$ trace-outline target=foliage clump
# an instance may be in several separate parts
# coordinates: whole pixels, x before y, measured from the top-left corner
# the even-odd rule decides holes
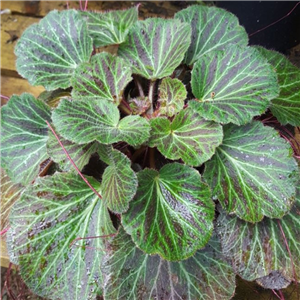
[[[1,148],[3,175],[6,183],[3,191],[5,204],[12,207],[7,220],[7,210],[1,214],[9,225],[8,242],[11,262],[19,265],[24,282],[37,294],[52,299],[94,299],[101,294],[107,299],[230,299],[234,293],[236,273],[247,280],[267,281],[269,275],[278,272],[285,283],[300,280],[299,256],[300,200],[297,190],[299,170],[290,144],[281,137],[284,125],[300,126],[300,72],[283,55],[262,47],[249,47],[247,34],[234,15],[219,8],[193,5],[175,14],[173,19],[151,18],[138,21],[138,6],[122,11],[105,12],[53,11],[39,22],[26,30],[16,45],[17,71],[33,85],[42,85],[48,90],[36,98],[29,94],[14,95],[1,110]],[[93,189],[89,187],[76,171],[75,164]],[[115,45],[114,52],[108,52],[109,45]]]

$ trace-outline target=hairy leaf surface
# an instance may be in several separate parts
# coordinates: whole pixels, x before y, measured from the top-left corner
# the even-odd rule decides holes
[[[197,249],[202,248],[208,241],[212,233],[214,213],[214,205],[210,197],[210,191],[207,185],[202,182],[200,174],[193,168],[177,163],[165,164],[159,171],[151,169],[145,169],[138,173],[138,188],[134,200],[130,202],[129,210],[122,217],[122,223],[127,233],[129,233],[139,248],[149,254],[158,254],[163,258],[170,260],[181,260],[191,256],[195,253]]]
[[[133,300],[142,299],[146,300],[155,299],[173,300],[176,299],[219,300],[230,299],[234,292],[235,286],[235,277],[230,266],[223,261],[219,242],[214,236],[203,250],[198,250],[194,256],[186,260],[178,262],[172,262],[164,260],[157,255],[147,255],[137,248],[124,230],[120,229],[119,233],[114,239],[111,245],[110,251],[103,260],[102,269],[104,276],[104,295],[106,300],[123,299]]]
[[[75,70],[80,63],[84,61],[88,61],[92,52],[92,39],[88,36],[87,27],[79,12],[70,9],[70,10],[61,11],[53,10],[37,24],[33,24],[25,30],[18,42],[15,49],[15,53],[17,57],[16,65],[18,73],[27,79],[31,85],[42,85],[48,90],[52,90],[58,88],[66,88],[72,85],[70,80]]]
[[[47,158],[46,145],[48,137],[48,129],[46,121],[50,122],[51,118],[50,109],[44,102],[37,100],[31,94],[25,93],[19,96],[13,95],[5,106],[1,107],[1,164],[13,182],[20,183],[26,185],[32,182],[38,174],[40,163]]]
[[[191,65],[201,58],[205,54],[213,50],[224,50],[228,45],[232,44],[246,46],[248,42],[248,36],[244,28],[238,24],[239,22],[236,16],[222,9],[215,7],[207,7],[200,5],[193,5],[175,14],[175,18],[185,22],[191,24],[192,28],[192,33],[191,44],[185,56],[184,60],[186,64]]]
[[[85,11],[80,13],[87,18],[88,31],[89,35],[93,38],[93,42],[96,47],[101,47],[109,45],[120,44],[124,41],[127,35],[129,30],[134,23],[138,20],[138,6],[125,10],[117,10],[106,12],[93,12]]]
[[[159,87],[159,100],[160,106],[159,111],[160,115],[166,115],[169,117],[171,117],[177,113],[182,109],[184,105],[184,101],[187,97],[187,93],[186,89],[184,85],[181,81],[176,78],[173,79],[168,77],[163,79]]]
[[[280,123],[284,125],[288,123],[294,126],[300,126],[300,69],[295,66],[283,55],[275,51],[268,50],[262,47],[257,47],[258,50],[267,58],[269,62],[275,69],[278,76],[278,81],[280,89],[280,93],[279,96],[272,100],[270,109],[274,116],[278,119]]]
[[[228,125],[224,127],[224,139],[222,145],[217,149],[216,153],[212,159],[206,163],[205,168],[204,177],[213,191],[213,197],[218,199],[227,212],[236,214],[241,219],[252,222],[258,222],[265,216],[273,218],[280,218],[290,210],[295,198],[295,187],[298,175],[296,162],[292,156],[290,146],[286,141],[279,137],[278,132],[269,127],[264,127],[259,121],[255,121],[244,126]]]
[[[151,120],[151,136],[149,142],[149,147],[157,147],[160,152],[166,157],[173,160],[182,159],[187,164],[193,166],[199,166],[206,161],[211,158],[215,151],[216,147],[220,145],[223,137],[222,126],[214,122],[205,120],[196,112],[189,108],[179,112],[171,123],[167,118],[156,118]]]
[[[250,122],[254,116],[262,114],[270,104],[270,100],[278,96],[279,90],[276,73],[268,62],[256,49],[249,47],[242,47],[231,45],[223,51],[212,51],[202,57],[193,67],[191,83],[193,93],[197,100],[189,102],[190,106],[200,113],[207,119],[223,123],[233,123],[240,125]]]
[[[85,165],[87,165],[92,154],[97,152],[100,145],[96,142],[92,142],[88,144],[80,144],[74,143],[58,135],[59,139],[78,168],[82,170]],[[74,166],[72,164],[66,155],[61,146],[54,135],[50,130],[49,133],[49,138],[47,144],[47,151],[48,155],[52,158],[52,160],[59,164],[60,168],[64,171],[75,170]]]
[[[124,141],[131,145],[136,146],[141,144],[147,140],[149,136],[150,126],[147,120],[139,116],[128,116],[120,120],[120,114],[116,105],[108,101],[97,101],[93,100],[79,101],[70,101],[63,99],[56,110],[54,111],[52,116],[54,124],[58,132],[65,138],[73,142],[80,144],[89,143],[96,140],[104,144],[110,144],[121,141]]]
[[[300,242],[299,238],[300,234],[300,198],[298,197],[290,213],[283,217],[282,220],[265,218],[260,222],[255,224],[251,224],[222,212],[218,219],[218,231],[222,245],[223,253],[227,259],[231,262],[235,272],[245,279],[250,281],[267,275],[273,271],[278,271],[286,280],[293,281],[300,280]],[[289,252],[286,246],[286,242],[289,248]]]
[[[131,168],[131,161],[124,154],[116,150],[112,150],[107,153],[109,157],[109,166],[106,168],[102,177],[102,188],[103,196],[109,209],[116,213],[122,213],[128,210],[129,206],[129,202],[133,199],[137,189],[137,177],[135,173]]]
[[[9,242],[11,251],[10,255],[17,259],[22,277],[30,289],[36,294],[53,299],[72,299],[76,300],[89,299],[96,299],[96,294],[101,292],[102,276],[99,268],[105,249],[104,238],[79,240],[72,244],[77,237],[88,237],[108,235],[115,233],[109,214],[104,201],[99,199],[80,177],[70,173],[57,173],[52,176],[38,178],[34,186],[29,186],[23,194],[20,201],[16,202],[11,211],[10,218]],[[86,177],[91,185],[99,192],[100,184],[91,177]]]
[[[134,26],[130,30],[125,42],[121,44],[118,50],[118,55],[127,60],[132,67],[133,73],[138,74],[148,79],[159,79],[171,75],[175,69],[181,62],[190,43],[191,29],[190,25],[174,19],[149,18],[145,20],[136,22]]]
[[[102,100],[110,100],[118,105],[122,98],[123,91],[126,86],[131,80],[131,68],[122,58],[114,56],[109,53],[103,52],[93,56],[90,63],[82,63],[76,70],[72,82],[73,89],[72,92],[73,99],[78,100],[94,99],[99,101]]]

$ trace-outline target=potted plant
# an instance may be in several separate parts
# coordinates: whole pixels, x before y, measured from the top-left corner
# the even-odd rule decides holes
[[[52,11],[38,23],[27,28],[15,47],[17,71],[33,85],[43,85],[47,91],[36,100],[31,94],[14,95],[1,110],[1,161],[9,187],[21,195],[10,210],[7,240],[11,261],[19,266],[21,275],[28,287],[38,295],[52,299],[95,299],[101,295],[107,299],[229,299],[234,295],[236,274],[249,281],[256,280],[268,288],[279,289],[300,278],[299,212],[300,202],[298,193],[299,169],[290,143],[283,139],[282,125],[300,126],[300,72],[282,54],[262,48],[248,46],[247,34],[234,15],[220,8],[192,5],[174,15],[173,19],[151,18],[138,21],[138,6],[125,10],[105,12]],[[110,45],[116,45],[113,54],[108,52]]]

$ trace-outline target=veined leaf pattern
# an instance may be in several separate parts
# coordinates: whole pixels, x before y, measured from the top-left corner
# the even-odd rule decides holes
[[[149,18],[145,20],[136,22],[134,26],[130,30],[125,42],[121,44],[118,50],[118,55],[125,59],[132,67],[133,74],[138,74],[148,79],[159,79],[171,75],[175,69],[181,62],[188,47],[189,48],[191,31],[190,25],[174,19]]]
[[[122,223],[127,233],[131,235],[133,240],[138,246],[142,250],[149,254],[159,254],[162,258],[173,261],[180,260],[190,257],[199,249],[205,246],[212,234],[214,213],[214,204],[210,197],[210,191],[207,185],[201,181],[201,176],[195,169],[178,163],[165,164],[159,171],[151,169],[144,169],[138,173],[138,188],[135,197],[130,203],[129,210],[122,217]]]
[[[172,262],[164,260],[157,255],[148,255],[144,253],[134,245],[129,235],[127,235],[121,227],[118,234],[114,239],[110,246],[110,250],[104,258],[102,266],[102,270],[104,275],[104,297],[108,300],[123,299],[134,300],[143,299],[147,300],[158,299],[170,300],[181,299],[214,300],[224,300],[232,298],[235,288],[235,275],[229,265],[222,260],[222,255],[219,242],[214,235],[203,249],[197,251],[193,257],[179,262]]]
[[[70,80],[76,68],[81,62],[88,61],[92,52],[92,39],[89,37],[86,24],[78,11],[69,9],[61,12],[53,10],[37,24],[33,24],[24,31],[15,48],[15,53],[17,57],[16,66],[18,73],[27,79],[31,85],[42,85],[48,90],[53,90],[57,88],[66,88],[72,85]]]
[[[50,122],[51,118],[50,108],[44,102],[37,100],[31,94],[25,93],[19,96],[13,95],[5,106],[1,107],[1,164],[13,182],[26,185],[32,182],[38,174],[40,163],[47,159],[46,144],[48,137],[48,129],[46,121]]]
[[[224,137],[222,145],[216,149],[216,153],[211,160],[205,164],[204,178],[213,190],[213,197],[219,200],[223,208],[229,213],[233,213],[244,220],[255,223],[262,220],[264,216],[275,218],[279,218],[288,213],[295,199],[296,187],[296,183],[298,179],[298,171],[297,164],[292,156],[290,146],[284,139],[280,138],[278,132],[270,127],[264,127],[258,120],[243,126],[230,125],[224,126]]]
[[[95,239],[89,238],[113,234],[116,232],[113,226],[104,200],[99,199],[80,177],[70,173],[56,173],[56,174],[37,179],[34,185],[28,187],[22,195],[21,200],[15,203],[10,214],[10,228],[8,232],[8,242],[10,250],[10,258],[18,263],[22,277],[28,287],[36,294],[53,299],[72,299],[76,300],[89,299],[96,299],[96,295],[102,291],[102,275],[99,267],[105,251],[105,239],[100,237]],[[93,187],[100,192],[100,184],[94,178],[86,177]],[[88,239],[73,241],[77,238],[86,238]]]
[[[54,124],[59,134],[71,141],[80,144],[84,144],[96,141],[105,144],[112,144],[120,141],[124,141],[131,145],[136,146],[141,144],[147,140],[149,136],[150,126],[147,120],[139,116],[127,116],[120,120],[120,112],[114,103],[107,101],[96,101],[91,99],[84,101],[79,100],[70,102],[70,101],[63,99],[52,115]]]

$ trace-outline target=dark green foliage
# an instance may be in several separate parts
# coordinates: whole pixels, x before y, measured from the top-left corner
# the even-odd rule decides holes
[[[194,5],[176,14],[174,19],[151,18],[138,21],[138,6],[128,10],[100,13],[75,11],[51,12],[37,24],[29,26],[16,45],[17,69],[32,85],[43,85],[49,92],[36,99],[30,94],[14,95],[1,110],[1,144],[4,209],[0,214],[9,227],[8,244],[11,261],[18,264],[25,283],[37,294],[51,299],[94,300],[101,294],[105,300],[142,299],[175,299],[224,300],[233,297],[236,273],[248,280],[264,281],[271,288],[269,277],[276,273],[285,284],[300,279],[299,198],[296,189],[299,178],[299,169],[289,143],[282,138],[275,127],[265,126],[263,118],[273,118],[276,124],[300,125],[299,71],[284,56],[269,50],[247,46],[247,35],[235,16],[219,8]],[[114,53],[91,51],[97,47],[117,44],[118,48]],[[95,191],[91,189],[75,171],[74,163]],[[43,163],[48,158],[53,168],[47,173]]]

